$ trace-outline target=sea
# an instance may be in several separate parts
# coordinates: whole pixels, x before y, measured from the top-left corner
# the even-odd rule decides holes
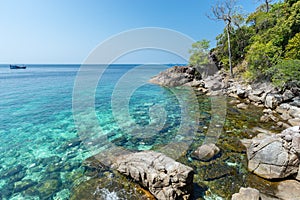
[[[0,199],[69,199],[75,186],[84,180],[82,162],[89,157],[114,148],[126,151],[135,151],[155,149],[180,141],[190,142],[194,131],[191,127],[199,124],[194,108],[189,105],[197,105],[195,95],[190,91],[184,91],[167,88],[152,84],[147,81],[154,75],[172,66],[171,64],[159,65],[124,64],[104,65],[32,65],[28,64],[26,69],[9,69],[9,65],[0,65]],[[110,196],[114,195],[113,190]]]

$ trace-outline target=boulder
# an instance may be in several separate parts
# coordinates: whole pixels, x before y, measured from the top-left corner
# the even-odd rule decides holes
[[[238,87],[236,93],[238,96],[238,97],[243,98],[247,98],[248,94],[246,90],[240,87]]]
[[[157,84],[162,86],[171,87],[181,86],[188,83],[193,81],[194,79],[198,79],[195,68],[187,66],[175,66],[173,67],[168,69],[151,78],[149,81],[151,83]]]
[[[289,113],[289,115],[295,118],[300,118],[300,108],[299,108],[295,106],[290,106]]]
[[[268,94],[265,99],[265,106],[268,108],[275,109],[279,104],[283,102],[283,97],[281,95],[277,94]]]
[[[300,107],[300,97],[299,96],[292,99],[293,100],[290,104],[293,106]]]
[[[190,199],[193,189],[193,169],[178,162],[168,157],[163,154],[152,151],[144,151],[142,152],[132,153],[120,156],[116,158],[112,167],[116,169],[121,173],[125,175],[130,177],[141,184],[144,187],[148,188],[151,193],[158,199],[171,200],[184,199]]]
[[[295,180],[287,180],[279,182],[277,189],[277,191],[275,195],[282,200],[299,200],[300,198],[300,182],[299,182]]]
[[[204,144],[199,147],[193,152],[193,156],[200,160],[204,161],[208,161],[210,160],[218,154],[219,154],[220,150],[215,144],[211,143],[207,144]]]
[[[292,118],[294,119],[289,119],[288,122],[290,124],[293,126],[300,126],[300,118]]]
[[[241,140],[247,149],[248,169],[252,172],[264,178],[269,179],[274,179],[283,178],[287,177],[291,175],[296,175],[298,172],[300,161],[298,156],[300,152],[300,133],[299,126],[295,126],[287,129],[276,135],[274,134],[259,134],[254,138],[250,140]]]
[[[283,96],[283,101],[288,101],[294,98],[296,96],[293,94],[294,93],[289,90],[287,90],[283,93],[282,98]]]
[[[240,188],[239,193],[237,193],[233,194],[232,199],[233,200],[259,200],[260,198],[260,192],[256,189],[248,187],[249,188],[242,188],[244,187]]]

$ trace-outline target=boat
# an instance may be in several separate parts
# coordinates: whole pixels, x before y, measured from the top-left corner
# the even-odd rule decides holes
[[[12,65],[10,65],[10,69],[26,69],[26,66]]]

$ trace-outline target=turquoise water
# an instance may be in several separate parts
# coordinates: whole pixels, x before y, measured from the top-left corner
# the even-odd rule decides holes
[[[81,162],[88,157],[107,148],[112,145],[130,150],[146,150],[158,145],[163,145],[174,139],[178,130],[182,116],[178,99],[173,91],[151,84],[143,84],[131,91],[130,96],[127,100],[128,108],[124,105],[124,101],[113,101],[113,96],[120,79],[137,65],[115,65],[109,66],[99,79],[94,98],[95,102],[92,108],[87,107],[85,111],[94,110],[97,118],[97,123],[88,124],[92,118],[87,111],[80,114],[82,121],[75,123],[72,104],[74,85],[80,65],[30,65],[24,70],[10,70],[7,65],[0,65],[0,72],[0,199],[68,199],[72,188],[84,179]],[[124,115],[126,123],[119,123],[115,115],[121,113],[124,106],[132,120],[127,120],[128,116]],[[145,137],[144,129],[150,123],[159,129]],[[125,82],[135,82],[137,75],[124,78]],[[160,113],[164,118],[157,117],[158,121],[154,121],[156,113]],[[141,71],[138,77],[143,76],[148,71]],[[114,103],[122,103],[121,107],[114,107]],[[165,66],[161,69],[158,65],[156,71],[162,71]],[[85,98],[81,98],[82,104],[86,102]],[[93,66],[103,69],[105,66]],[[116,98],[122,99],[119,93]],[[124,86],[124,81],[118,87]],[[157,110],[152,113],[151,109]],[[90,79],[84,80],[88,83]]]

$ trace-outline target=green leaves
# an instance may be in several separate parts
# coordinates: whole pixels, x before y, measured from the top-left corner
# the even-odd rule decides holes
[[[191,54],[190,58],[189,63],[194,66],[197,67],[208,64],[209,60],[208,61],[209,45],[210,41],[204,39],[200,41],[198,41],[192,44],[192,47],[189,51],[190,55]]]
[[[286,50],[285,57],[288,59],[299,59],[300,61],[300,33],[297,33],[293,38],[289,40],[287,47],[286,45]]]
[[[286,86],[286,84],[294,84],[298,86],[300,86],[300,60],[281,60],[279,63],[268,70],[268,73],[270,73],[272,78],[273,84],[274,82],[276,86],[282,87]]]

